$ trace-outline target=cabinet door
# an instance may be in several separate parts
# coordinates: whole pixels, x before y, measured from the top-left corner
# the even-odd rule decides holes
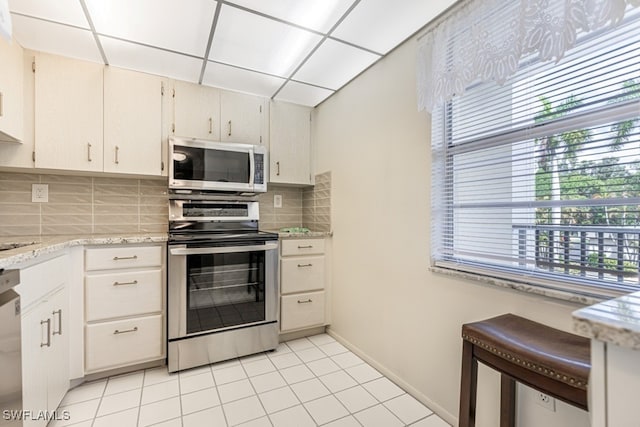
[[[36,58],[35,93],[35,150],[36,156],[35,167],[42,168],[87,171],[103,171],[103,65],[44,54],[39,54]]]
[[[0,58],[2,58],[2,65],[0,68],[0,141],[21,141],[23,137],[23,50],[17,42],[7,42],[4,38],[0,38]]]
[[[280,102],[272,102],[270,112],[270,182],[275,183],[311,185],[311,108]]]
[[[67,290],[66,286],[47,299],[45,316],[46,314],[51,320],[51,347],[47,347],[47,406],[48,410],[52,411],[56,409],[64,397],[69,387],[69,374],[70,370],[69,363],[70,358],[69,341],[69,325],[68,321],[69,309]]]
[[[260,97],[225,91],[222,91],[221,96],[220,118],[222,124],[221,137],[221,141],[253,144],[258,145],[263,143],[262,140],[264,99]]]
[[[213,140],[220,140],[220,91],[214,88],[202,86],[184,82],[175,81],[175,90],[174,107],[175,123],[174,134],[183,137],[190,137]]]
[[[39,303],[27,313],[22,314],[21,328],[22,340],[22,363],[23,409],[36,412],[47,409],[47,372],[48,368],[46,362],[48,343],[50,344],[50,334],[48,336],[46,308],[44,303]],[[24,427],[46,426],[46,421],[25,418]]]
[[[156,76],[110,67],[104,69],[104,171],[148,175],[161,175],[162,171],[161,133],[162,127],[162,79]]]

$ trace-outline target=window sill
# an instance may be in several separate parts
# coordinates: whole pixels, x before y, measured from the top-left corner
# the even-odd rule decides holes
[[[463,271],[452,268],[448,268],[437,266],[430,266],[429,271],[434,273],[465,280],[474,281],[483,284],[513,290],[519,292],[526,293],[587,306],[595,304],[611,299],[624,294],[612,295],[587,295],[580,293],[557,289],[539,284],[535,284],[499,278],[481,274]]]

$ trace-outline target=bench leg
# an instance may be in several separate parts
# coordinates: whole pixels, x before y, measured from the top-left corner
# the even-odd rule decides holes
[[[462,364],[460,396],[459,427],[475,427],[476,407],[477,375],[478,365],[476,360],[473,355],[473,344],[463,339]]]
[[[505,374],[501,374],[501,387],[500,410],[500,427],[515,427],[515,412],[516,408],[515,404],[516,400],[516,381],[511,377]]]

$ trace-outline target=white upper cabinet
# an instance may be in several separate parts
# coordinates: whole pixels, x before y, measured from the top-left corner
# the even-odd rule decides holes
[[[0,66],[0,141],[6,141],[15,142],[22,141],[23,137],[23,48],[16,42],[7,42],[4,38],[0,38],[0,58],[2,58],[2,66]]]
[[[174,116],[174,134],[178,136],[212,140],[220,140],[220,90],[213,88],[180,81],[175,81]]]
[[[71,59],[45,54],[37,54],[35,61],[35,164],[37,168],[85,171],[103,171],[103,66],[99,64]]]
[[[156,76],[116,68],[110,66],[104,68],[104,172],[110,172],[161,176],[163,171],[162,156],[162,109],[163,79]]]
[[[267,115],[265,98],[249,95],[226,91],[221,91],[221,103],[220,120],[222,125],[221,132],[221,141],[253,144],[257,145],[266,144],[265,138],[266,120]]]
[[[285,184],[308,185],[312,184],[311,177],[311,108],[283,102],[272,102],[270,109],[270,178],[269,182]]]

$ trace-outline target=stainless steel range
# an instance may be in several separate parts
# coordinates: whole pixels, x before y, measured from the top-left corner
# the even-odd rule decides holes
[[[258,228],[259,210],[257,201],[248,200],[221,199],[215,196],[187,196],[173,195],[170,201],[170,234],[168,246],[168,368],[172,372],[276,348],[278,344],[278,234],[260,232]]]

